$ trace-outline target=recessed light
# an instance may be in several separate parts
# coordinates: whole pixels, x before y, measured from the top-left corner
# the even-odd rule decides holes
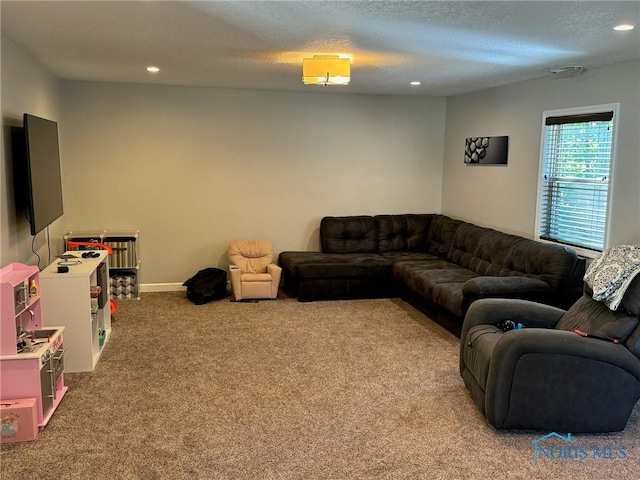
[[[634,29],[634,26],[629,24],[619,24],[621,25],[614,26],[613,29],[617,31],[629,31]]]
[[[410,85],[415,86],[420,86],[421,84],[421,82],[419,81],[412,81],[411,80]]]
[[[158,73],[160,71],[159,67],[153,66],[149,66],[145,69],[149,72],[152,73]]]

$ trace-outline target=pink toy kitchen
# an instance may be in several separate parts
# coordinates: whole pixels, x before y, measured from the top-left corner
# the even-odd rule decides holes
[[[68,389],[64,382],[64,354],[63,335],[64,327],[43,327],[41,307],[39,270],[37,266],[30,266],[18,263],[12,263],[0,269],[0,309],[2,317],[0,323],[0,419],[2,426],[0,433],[0,441],[5,442],[32,440],[35,435],[24,437],[25,429],[33,428],[28,421],[31,414],[35,419],[38,427],[43,428],[49,421]],[[24,412],[25,405],[36,411]],[[22,426],[22,436],[18,433]],[[20,426],[20,419],[24,420]]]

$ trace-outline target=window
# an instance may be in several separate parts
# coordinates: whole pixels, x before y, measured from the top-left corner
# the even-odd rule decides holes
[[[605,248],[607,237],[608,201],[611,182],[614,153],[614,131],[618,104],[572,109],[548,111],[543,113],[543,125],[541,163],[538,200],[537,231],[539,239],[572,246],[581,254],[592,257]]]

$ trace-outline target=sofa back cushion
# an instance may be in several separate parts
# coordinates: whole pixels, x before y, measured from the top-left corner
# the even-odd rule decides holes
[[[233,240],[228,249],[228,255],[230,264],[240,267],[241,273],[247,273],[254,274],[267,272],[267,266],[273,262],[273,248],[271,242],[267,240]]]
[[[459,226],[465,222],[452,219],[444,215],[433,215],[429,227],[427,234],[427,252],[445,258],[446,258],[451,247],[454,237]]]
[[[371,216],[346,216],[344,217],[325,217],[321,220],[320,231],[321,248],[323,253],[377,253],[378,233],[376,220]]]
[[[562,288],[568,286],[572,281],[578,262],[578,257],[574,251],[559,245],[548,244],[501,232],[488,228],[481,227],[468,223],[462,223],[456,230],[447,255],[448,260],[458,265],[473,271],[483,276],[525,276],[546,282],[553,288]]]
[[[631,315],[640,316],[640,274],[637,274],[634,278],[629,285],[626,290],[623,298],[620,304],[619,308],[625,311]]]
[[[640,325],[640,275],[637,275],[627,288],[618,309],[610,314],[613,318],[628,318],[625,316],[634,317]],[[634,355],[640,359],[640,326],[637,326],[631,333],[628,339],[623,343]],[[591,297],[593,292],[585,282],[584,288],[585,292],[585,296]]]
[[[547,283],[554,289],[561,289],[567,287],[571,281],[579,262],[578,257],[574,250],[564,246],[544,243],[529,239],[522,238],[518,241],[513,243],[504,259],[504,269],[509,270],[508,275],[523,275],[541,280]]]
[[[633,316],[623,311],[613,311],[601,302],[593,300],[589,295],[585,294],[575,303],[571,307],[560,319],[556,325],[556,329],[569,331],[578,330],[594,335],[605,337],[610,337],[618,339],[623,343],[630,339],[631,334],[637,329],[640,320],[637,316]]]
[[[396,215],[379,215],[375,216],[378,229],[378,253],[393,252],[422,252],[426,250],[427,246],[427,236],[433,214],[400,214]]]
[[[640,275],[636,275],[626,290],[623,298],[618,309],[619,312],[626,313],[637,318],[640,316]],[[640,326],[637,326],[625,343],[625,345],[634,355],[640,359]]]
[[[511,273],[504,265],[506,257],[513,244],[521,240],[521,237],[504,233],[488,228],[481,227],[468,223],[462,223],[457,230],[447,257],[450,261],[484,276],[506,276]]]

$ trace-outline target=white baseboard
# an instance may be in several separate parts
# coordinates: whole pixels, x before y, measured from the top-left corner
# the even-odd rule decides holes
[[[186,291],[186,287],[185,287],[180,283],[152,283],[150,284],[140,284],[140,292],[161,292],[182,291]],[[227,282],[227,290],[231,290],[231,284],[229,280]]]
[[[187,287],[183,287],[181,283],[153,283],[151,284],[140,284],[140,292],[160,292],[181,291],[185,291]]]

